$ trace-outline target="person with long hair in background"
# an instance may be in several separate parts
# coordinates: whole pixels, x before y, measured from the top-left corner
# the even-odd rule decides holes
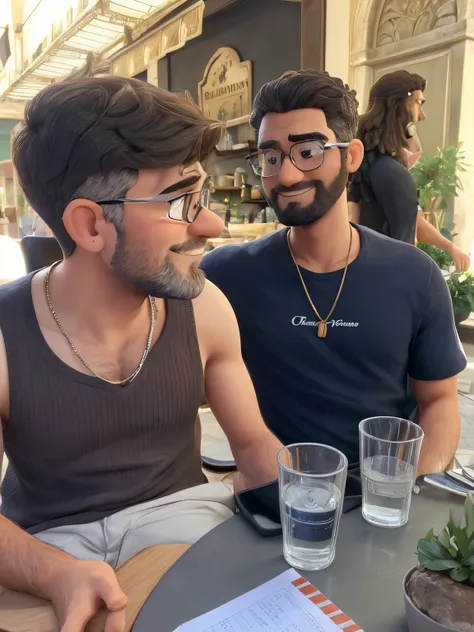
[[[390,237],[412,244],[418,241],[435,246],[449,253],[453,259],[458,273],[467,270],[470,265],[470,258],[426,220],[419,206],[416,185],[410,170],[423,152],[417,134],[417,125],[427,119],[424,111],[426,82],[424,78],[414,73],[401,70],[382,76],[373,86],[370,92],[367,112],[360,118],[357,135],[364,145],[365,155],[360,170],[352,176],[349,191],[350,212],[352,220]]]

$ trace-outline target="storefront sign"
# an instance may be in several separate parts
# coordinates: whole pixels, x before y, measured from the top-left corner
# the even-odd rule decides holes
[[[252,74],[251,61],[241,61],[238,53],[234,49],[226,47],[218,50],[212,57],[207,66],[202,80],[199,84],[198,94],[200,107],[207,116],[227,122],[228,126],[236,125],[245,122],[252,109]]]

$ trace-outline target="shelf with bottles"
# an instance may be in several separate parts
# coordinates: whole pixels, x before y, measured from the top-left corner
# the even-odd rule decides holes
[[[229,157],[239,157],[244,158],[251,153],[257,149],[254,145],[253,147],[247,143],[245,147],[241,147],[221,150],[216,148],[215,151],[217,156],[226,158]]]
[[[230,224],[259,223],[273,223],[277,221],[276,213],[270,207],[266,206],[264,208],[260,208],[257,206],[249,207],[245,207],[245,203],[237,205],[230,208]]]
[[[251,188],[256,188],[247,182],[239,186],[217,186],[211,185],[211,190],[212,200],[226,203],[234,205],[241,204],[248,204],[257,205],[265,207],[268,204],[264,197],[258,198],[252,198]]]
[[[228,192],[235,191],[240,191],[243,189],[245,189],[245,185],[237,186],[216,186],[212,185],[211,188],[211,192],[223,192],[230,191]]]
[[[255,151],[257,147],[256,133],[247,124],[243,127],[237,126],[236,127],[226,128],[218,144],[215,149],[217,155],[221,157],[235,157],[240,156],[244,157],[249,154]]]

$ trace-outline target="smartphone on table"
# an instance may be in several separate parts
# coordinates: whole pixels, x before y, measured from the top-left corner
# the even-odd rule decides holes
[[[267,484],[238,492],[235,496],[237,508],[244,518],[262,535],[266,537],[272,537],[282,534],[278,481],[276,480]],[[349,465],[344,500],[343,513],[348,513],[362,505],[362,493],[359,464]]]

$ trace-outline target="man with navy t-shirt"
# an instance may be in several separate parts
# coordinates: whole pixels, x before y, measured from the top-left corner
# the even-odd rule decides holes
[[[443,470],[451,461],[460,437],[460,421],[457,400],[457,375],[467,364],[454,326],[451,300],[445,281],[435,263],[416,248],[349,223],[346,193],[348,175],[358,169],[363,157],[363,145],[354,137],[357,124],[357,101],[353,92],[339,80],[320,72],[309,70],[285,73],[279,80],[266,84],[257,95],[251,123],[258,132],[258,150],[250,159],[253,169],[260,176],[264,194],[285,228],[250,244],[225,246],[208,254],[201,265],[208,278],[224,292],[234,308],[240,326],[244,358],[255,386],[263,416],[272,431],[285,443],[318,441],[341,449],[351,462],[358,462],[358,422],[369,416],[392,415],[407,418],[418,408],[419,422],[425,433],[419,469],[419,474]]]

